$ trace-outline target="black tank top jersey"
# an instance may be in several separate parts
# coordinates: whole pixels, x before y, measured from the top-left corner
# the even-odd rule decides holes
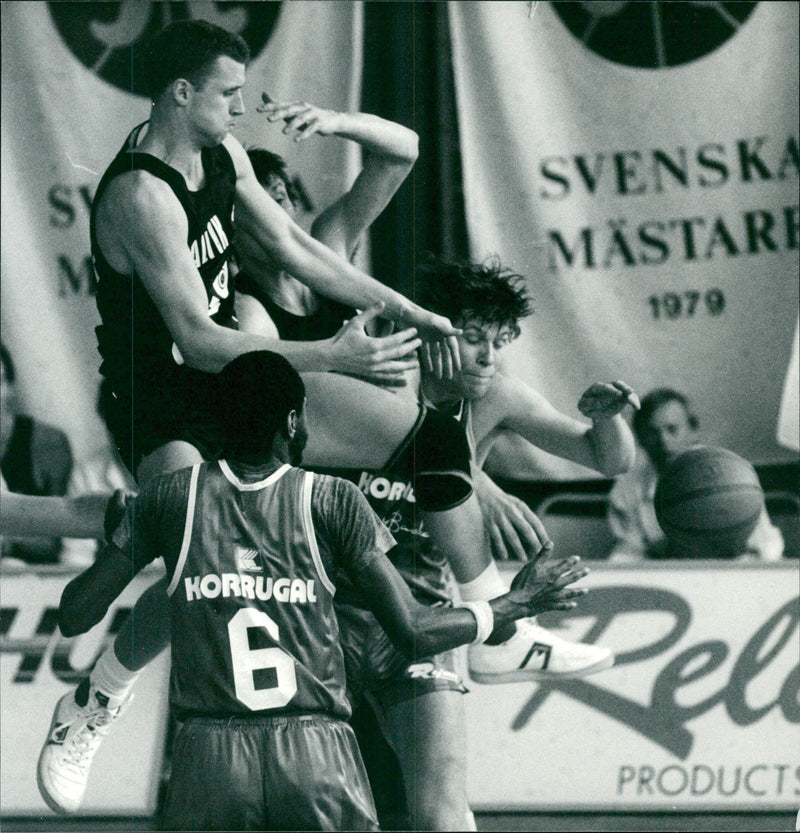
[[[135,272],[130,277],[116,272],[104,258],[97,241],[95,209],[109,183],[118,175],[135,170],[143,170],[165,181],[172,189],[186,213],[188,224],[187,245],[200,274],[207,294],[209,316],[220,326],[235,327],[234,294],[229,275],[236,177],[232,160],[224,145],[202,149],[202,161],[205,179],[203,187],[197,191],[190,191],[180,173],[156,157],[135,150],[136,139],[144,125],[140,125],[132,133],[101,179],[94,199],[90,225],[92,253],[97,282],[97,304],[102,323],[96,330],[102,362],[100,372],[109,379],[116,398],[133,402],[138,411],[156,417],[166,412],[179,419],[188,399],[212,396],[214,375],[188,368],[174,343],[163,319]]]
[[[345,696],[345,675],[337,621],[332,605],[334,589],[319,552],[311,512],[311,493],[314,475],[285,465],[257,483],[241,483],[225,461],[195,466],[189,479],[186,524],[180,553],[165,554],[169,584],[173,661],[170,698],[179,720],[191,715],[280,714],[320,712],[346,719],[351,711]]]
[[[346,479],[356,485],[365,496],[369,504],[397,541],[397,545],[388,555],[417,599],[422,603],[429,605],[450,601],[447,585],[447,561],[435,549],[418,513],[413,487],[416,463],[414,437],[425,416],[425,408],[421,410],[415,426],[387,464],[381,470],[345,469],[319,469],[325,473]],[[345,578],[338,586],[337,601],[366,608],[365,601]]]
[[[236,277],[236,290],[253,297],[262,304],[270,316],[282,340],[299,341],[307,341],[327,339],[335,335],[344,323],[356,314],[356,310],[332,300],[320,297],[318,307],[312,314],[303,316],[292,313],[277,305],[255,280],[246,271],[240,271]]]

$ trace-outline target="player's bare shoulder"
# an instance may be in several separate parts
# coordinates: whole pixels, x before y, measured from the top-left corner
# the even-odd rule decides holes
[[[133,170],[114,177],[105,188],[95,209],[95,235],[101,250],[111,266],[122,274],[130,274],[130,260],[136,241],[151,238],[169,228],[183,228],[186,224],[186,216],[178,199],[169,184],[162,179],[144,170]]]

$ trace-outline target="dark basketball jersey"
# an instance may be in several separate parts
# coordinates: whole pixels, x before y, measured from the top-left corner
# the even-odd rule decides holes
[[[90,225],[92,253],[97,282],[97,304],[102,323],[96,330],[102,362],[100,372],[109,379],[115,396],[130,404],[143,416],[157,420],[165,414],[180,421],[183,412],[191,410],[190,398],[196,401],[212,396],[214,375],[186,367],[163,319],[134,270],[131,276],[118,273],[106,261],[97,241],[95,209],[109,183],[118,175],[135,170],[143,170],[165,181],[176,195],[186,213],[188,224],[187,245],[200,274],[207,294],[209,316],[220,326],[234,326],[234,292],[230,284],[228,259],[231,251],[236,175],[230,155],[223,145],[201,150],[205,184],[197,191],[190,191],[180,173],[154,156],[134,150],[137,138],[144,125],[140,125],[132,133],[101,179],[94,199]]]
[[[327,339],[335,335],[344,323],[356,314],[356,310],[327,298],[318,298],[318,308],[309,315],[297,315],[286,310],[276,304],[257,282],[246,271],[240,271],[236,277],[236,290],[253,297],[263,305],[273,322],[282,340],[297,341],[307,341]]]
[[[283,465],[258,482],[242,482],[224,460],[200,465],[161,477],[141,493],[114,536],[114,543],[131,556],[136,569],[163,554],[169,582],[172,646],[171,703],[179,719],[194,715],[325,713],[346,719],[351,711],[345,695],[345,674],[337,620],[333,608],[334,580],[340,571],[360,570],[378,553],[389,549],[395,543],[351,484]]]
[[[385,524],[397,542],[397,546],[388,555],[418,600],[429,605],[449,600],[445,575],[446,561],[435,549],[418,513],[414,491],[414,483],[416,463],[414,437],[426,413],[422,408],[415,426],[387,464],[381,470],[347,469],[325,469],[320,471],[349,480],[363,493],[372,508]],[[346,579],[340,586],[336,601],[366,607],[365,602]]]

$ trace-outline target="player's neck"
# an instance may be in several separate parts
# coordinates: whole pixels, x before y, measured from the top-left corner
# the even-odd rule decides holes
[[[243,482],[256,482],[265,479],[285,463],[290,461],[287,459],[282,459],[278,456],[272,456],[269,460],[258,462],[247,462],[239,460],[227,460],[228,464],[236,476]]]
[[[202,186],[204,178],[202,162],[202,146],[200,142],[193,139],[179,122],[162,117],[154,110],[144,135],[136,149],[154,156],[179,172],[184,178],[191,191]]]

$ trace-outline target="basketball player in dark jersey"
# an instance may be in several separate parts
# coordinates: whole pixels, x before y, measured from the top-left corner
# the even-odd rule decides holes
[[[408,656],[426,655],[488,637],[495,627],[545,610],[573,608],[584,591],[566,586],[586,575],[575,556],[553,566],[538,558],[526,565],[503,598],[460,608],[433,608],[417,603],[385,554],[395,543],[356,487],[344,480],[298,470],[305,438],[303,382],[286,360],[276,354],[261,351],[238,357],[220,375],[220,394],[239,406],[222,415],[224,460],[201,464],[155,479],[136,499],[96,563],[68,585],[62,596],[59,623],[64,635],[73,636],[95,625],[138,570],[162,554],[167,567],[173,636],[170,700],[181,724],[175,742],[163,823],[168,830],[270,829],[275,830],[357,830],[378,829],[371,794],[352,730],[346,722],[350,713],[332,594],[345,576],[369,602],[378,620]]]
[[[102,319],[97,338],[110,393],[105,408],[120,452],[141,485],[157,474],[199,462],[217,450],[220,437],[210,407],[216,400],[214,375],[229,361],[246,350],[273,348],[287,357],[298,370],[340,370],[376,379],[392,379],[418,364],[414,353],[424,339],[423,357],[447,373],[458,363],[453,328],[445,319],[432,315],[355,268],[302,231],[259,186],[244,150],[229,132],[244,112],[242,94],[248,51],[244,40],[204,21],[182,21],[160,32],[134,64],[145,73],[153,103],[146,130],[135,130],[100,182],[91,214],[92,250],[98,278],[98,304]],[[237,224],[276,261],[323,294],[365,310],[332,339],[305,343],[280,342],[233,329],[233,290],[228,262],[234,209]],[[105,651],[92,671],[91,705],[104,712],[107,729],[141,669],[168,644],[168,632],[163,585],[157,584],[144,593],[111,648]],[[410,403],[368,413],[353,404],[352,417],[329,432],[316,431],[326,448],[339,449],[333,461],[365,455],[365,464],[382,462],[413,426],[419,409]],[[308,417],[316,425],[327,423],[332,390],[338,403],[374,401],[371,390],[358,380],[311,373],[306,383],[320,407]],[[409,328],[380,341],[367,337],[362,323],[380,313]],[[72,772],[69,794],[59,795],[65,811],[78,808],[92,755],[81,757],[81,772]],[[62,704],[61,725],[79,720],[85,703]],[[74,759],[65,751],[65,767]]]

